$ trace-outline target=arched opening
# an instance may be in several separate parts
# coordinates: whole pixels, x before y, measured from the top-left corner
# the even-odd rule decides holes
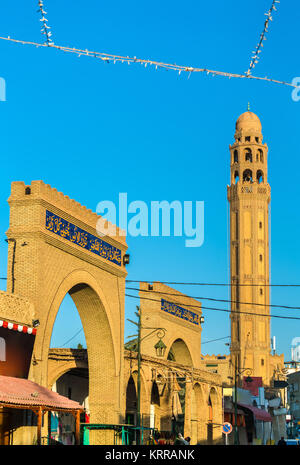
[[[86,342],[82,324],[77,308],[69,293],[67,293],[62,302],[56,315],[55,321],[53,326],[50,344],[50,348],[71,348],[73,349],[82,348],[86,349]]]
[[[130,376],[130,377],[127,384],[126,393],[126,411],[125,420],[126,424],[136,425],[137,405],[137,394],[134,380],[132,376]]]
[[[127,384],[126,393],[126,406],[125,419],[125,423],[131,425],[137,425],[137,393],[135,383],[133,376],[130,376]],[[129,433],[129,444],[133,444],[136,440],[136,436],[135,432],[131,431]]]
[[[243,182],[253,182],[252,173],[252,171],[248,169],[243,172]]]
[[[211,388],[208,399],[208,412],[207,433],[207,440],[208,444],[213,444],[214,442],[214,427],[217,426],[216,423],[216,416],[218,404],[218,400],[217,393],[215,389],[216,388]]]
[[[89,421],[89,383],[88,368],[73,368],[60,376],[54,383],[52,387],[52,390],[63,396],[80,403],[85,409],[80,418],[81,423],[85,423]],[[65,445],[75,445],[75,418],[71,413],[51,412],[51,434],[52,438]]]
[[[191,444],[197,444],[201,441],[202,437],[203,417],[201,419],[201,407],[203,407],[203,396],[200,385],[197,382],[193,387],[191,395]]]
[[[264,161],[263,155],[263,151],[260,149],[258,149],[257,158],[258,160],[256,161],[259,161],[263,163]]]
[[[182,339],[178,338],[172,344],[168,354],[167,359],[170,360],[177,362],[177,363],[189,366],[193,366],[193,364],[190,352],[186,344]]]
[[[246,150],[245,148],[245,161],[248,162],[252,162],[252,153],[251,149],[247,148]]]
[[[234,176],[234,181],[236,185],[239,180],[239,172],[237,171],[235,171]]]
[[[158,387],[156,382],[154,381],[152,385],[151,393],[150,410],[150,427],[152,428],[156,427],[160,429],[160,397]]]
[[[236,149],[234,152],[234,163],[238,163],[238,152]]]
[[[257,172],[257,182],[259,183],[263,183],[264,181],[264,176],[263,171],[259,170]]]
[[[53,349],[48,350],[51,345],[59,346],[73,354],[79,344],[86,346],[88,367],[88,381],[90,423],[116,423],[120,420],[116,407],[117,390],[115,356],[113,340],[107,304],[101,289],[96,281],[87,272],[82,271],[72,273],[59,285],[51,304],[48,315],[48,320],[42,343],[38,342],[49,355]],[[61,304],[65,305],[65,301],[71,302],[67,294],[72,298],[73,315],[67,319],[59,337],[56,330],[51,340],[52,331],[54,328],[55,320],[60,321],[59,311]],[[104,432],[91,431],[89,441],[93,444],[113,441],[113,434]],[[77,284],[79,275],[87,278],[87,282],[91,282],[91,286],[83,282]],[[75,306],[79,315],[78,319],[73,317],[77,314],[74,310]],[[72,325],[74,320],[78,324]],[[40,338],[44,335],[40,333]],[[61,339],[63,333],[65,337]],[[65,333],[70,330],[69,334]]]

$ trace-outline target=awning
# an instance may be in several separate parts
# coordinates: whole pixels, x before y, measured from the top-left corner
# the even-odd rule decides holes
[[[37,444],[41,446],[42,434],[42,425],[43,415],[48,411],[48,439],[50,442],[51,434],[51,411],[60,411],[67,412],[73,415],[75,419],[75,443],[80,445],[80,414],[83,408],[80,404],[56,393],[27,379],[11,377],[0,375],[0,408],[19,409],[23,410],[28,409],[34,411],[37,416]]]
[[[66,410],[70,411],[79,410],[83,410],[83,407],[78,403],[56,393],[27,379],[11,377],[0,375],[0,406],[24,408],[36,408],[40,407],[51,410]]]
[[[238,406],[242,408],[245,408],[251,411],[256,419],[259,420],[267,422],[271,422],[272,420],[272,418],[270,414],[266,411],[262,409],[260,409],[254,406],[240,403],[238,403]]]

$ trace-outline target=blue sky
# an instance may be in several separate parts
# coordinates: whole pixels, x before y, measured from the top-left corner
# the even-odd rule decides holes
[[[93,210],[101,199],[117,201],[119,192],[127,192],[129,202],[133,200],[203,200],[205,204],[205,241],[201,248],[184,248],[184,238],[127,238],[132,261],[128,267],[129,279],[173,281],[228,282],[227,205],[226,185],[229,181],[229,144],[233,142],[235,121],[247,108],[247,102],[262,121],[264,138],[269,147],[269,180],[272,191],[271,277],[273,283],[300,283],[299,218],[299,200],[298,175],[300,171],[299,142],[300,104],[292,101],[290,88],[267,83],[194,74],[187,80],[187,75],[124,64],[105,64],[95,59],[0,41],[0,75],[7,83],[7,102],[0,102],[1,135],[0,210],[0,262],[2,276],[6,276],[7,246],[4,241],[9,219],[8,199],[11,181],[41,179]],[[136,0],[110,2],[67,0],[50,0],[44,5],[56,44],[240,73],[248,69],[251,53],[257,43],[271,0],[218,0],[214,3],[194,0],[141,2]],[[282,2],[276,12],[255,74],[290,81],[300,75],[297,33],[300,17],[300,5]],[[38,42],[42,40],[36,2],[15,1],[1,4],[0,35]],[[81,326],[79,317],[74,317],[70,299],[66,298],[55,326],[52,345],[63,345]],[[273,319],[271,333],[277,337],[278,351],[290,359],[290,344],[293,337],[300,336],[300,326],[297,321]],[[229,316],[225,313],[205,311],[203,341],[229,335]],[[300,306],[300,289],[274,289],[271,294],[273,303]],[[228,290],[223,288],[178,288],[194,296],[229,298]],[[203,352],[225,353],[227,347],[222,342],[204,345]],[[131,316],[136,304],[136,300],[126,299],[126,318]],[[274,314],[300,316],[300,311],[274,310]],[[82,332],[71,344],[84,341]]]

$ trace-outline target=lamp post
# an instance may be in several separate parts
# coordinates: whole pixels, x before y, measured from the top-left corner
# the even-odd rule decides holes
[[[137,338],[137,357],[138,365],[137,388],[137,420],[136,422],[138,430],[137,431],[137,442],[140,446],[140,437],[141,437],[139,428],[141,424],[141,418],[140,412],[141,408],[140,404],[141,394],[140,396],[141,390],[141,342],[148,337],[156,333],[159,339],[157,343],[154,346],[156,353],[157,357],[163,357],[165,353],[167,347],[162,340],[166,333],[166,329],[158,327],[159,328],[147,327],[142,326],[142,314],[141,307],[137,306],[137,312],[135,312],[138,319],[138,323],[128,319],[132,323],[136,325],[138,329]],[[145,336],[141,337],[141,329],[152,329],[152,331]]]

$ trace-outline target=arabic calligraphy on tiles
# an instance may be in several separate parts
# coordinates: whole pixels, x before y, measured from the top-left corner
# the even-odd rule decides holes
[[[199,315],[191,311],[181,307],[173,303],[167,301],[163,299],[161,299],[161,310],[162,310],[177,317],[190,322],[196,325],[200,325]]]
[[[46,229],[63,238],[109,261],[121,266],[121,250],[113,246],[69,222],[47,210],[46,211]]]

